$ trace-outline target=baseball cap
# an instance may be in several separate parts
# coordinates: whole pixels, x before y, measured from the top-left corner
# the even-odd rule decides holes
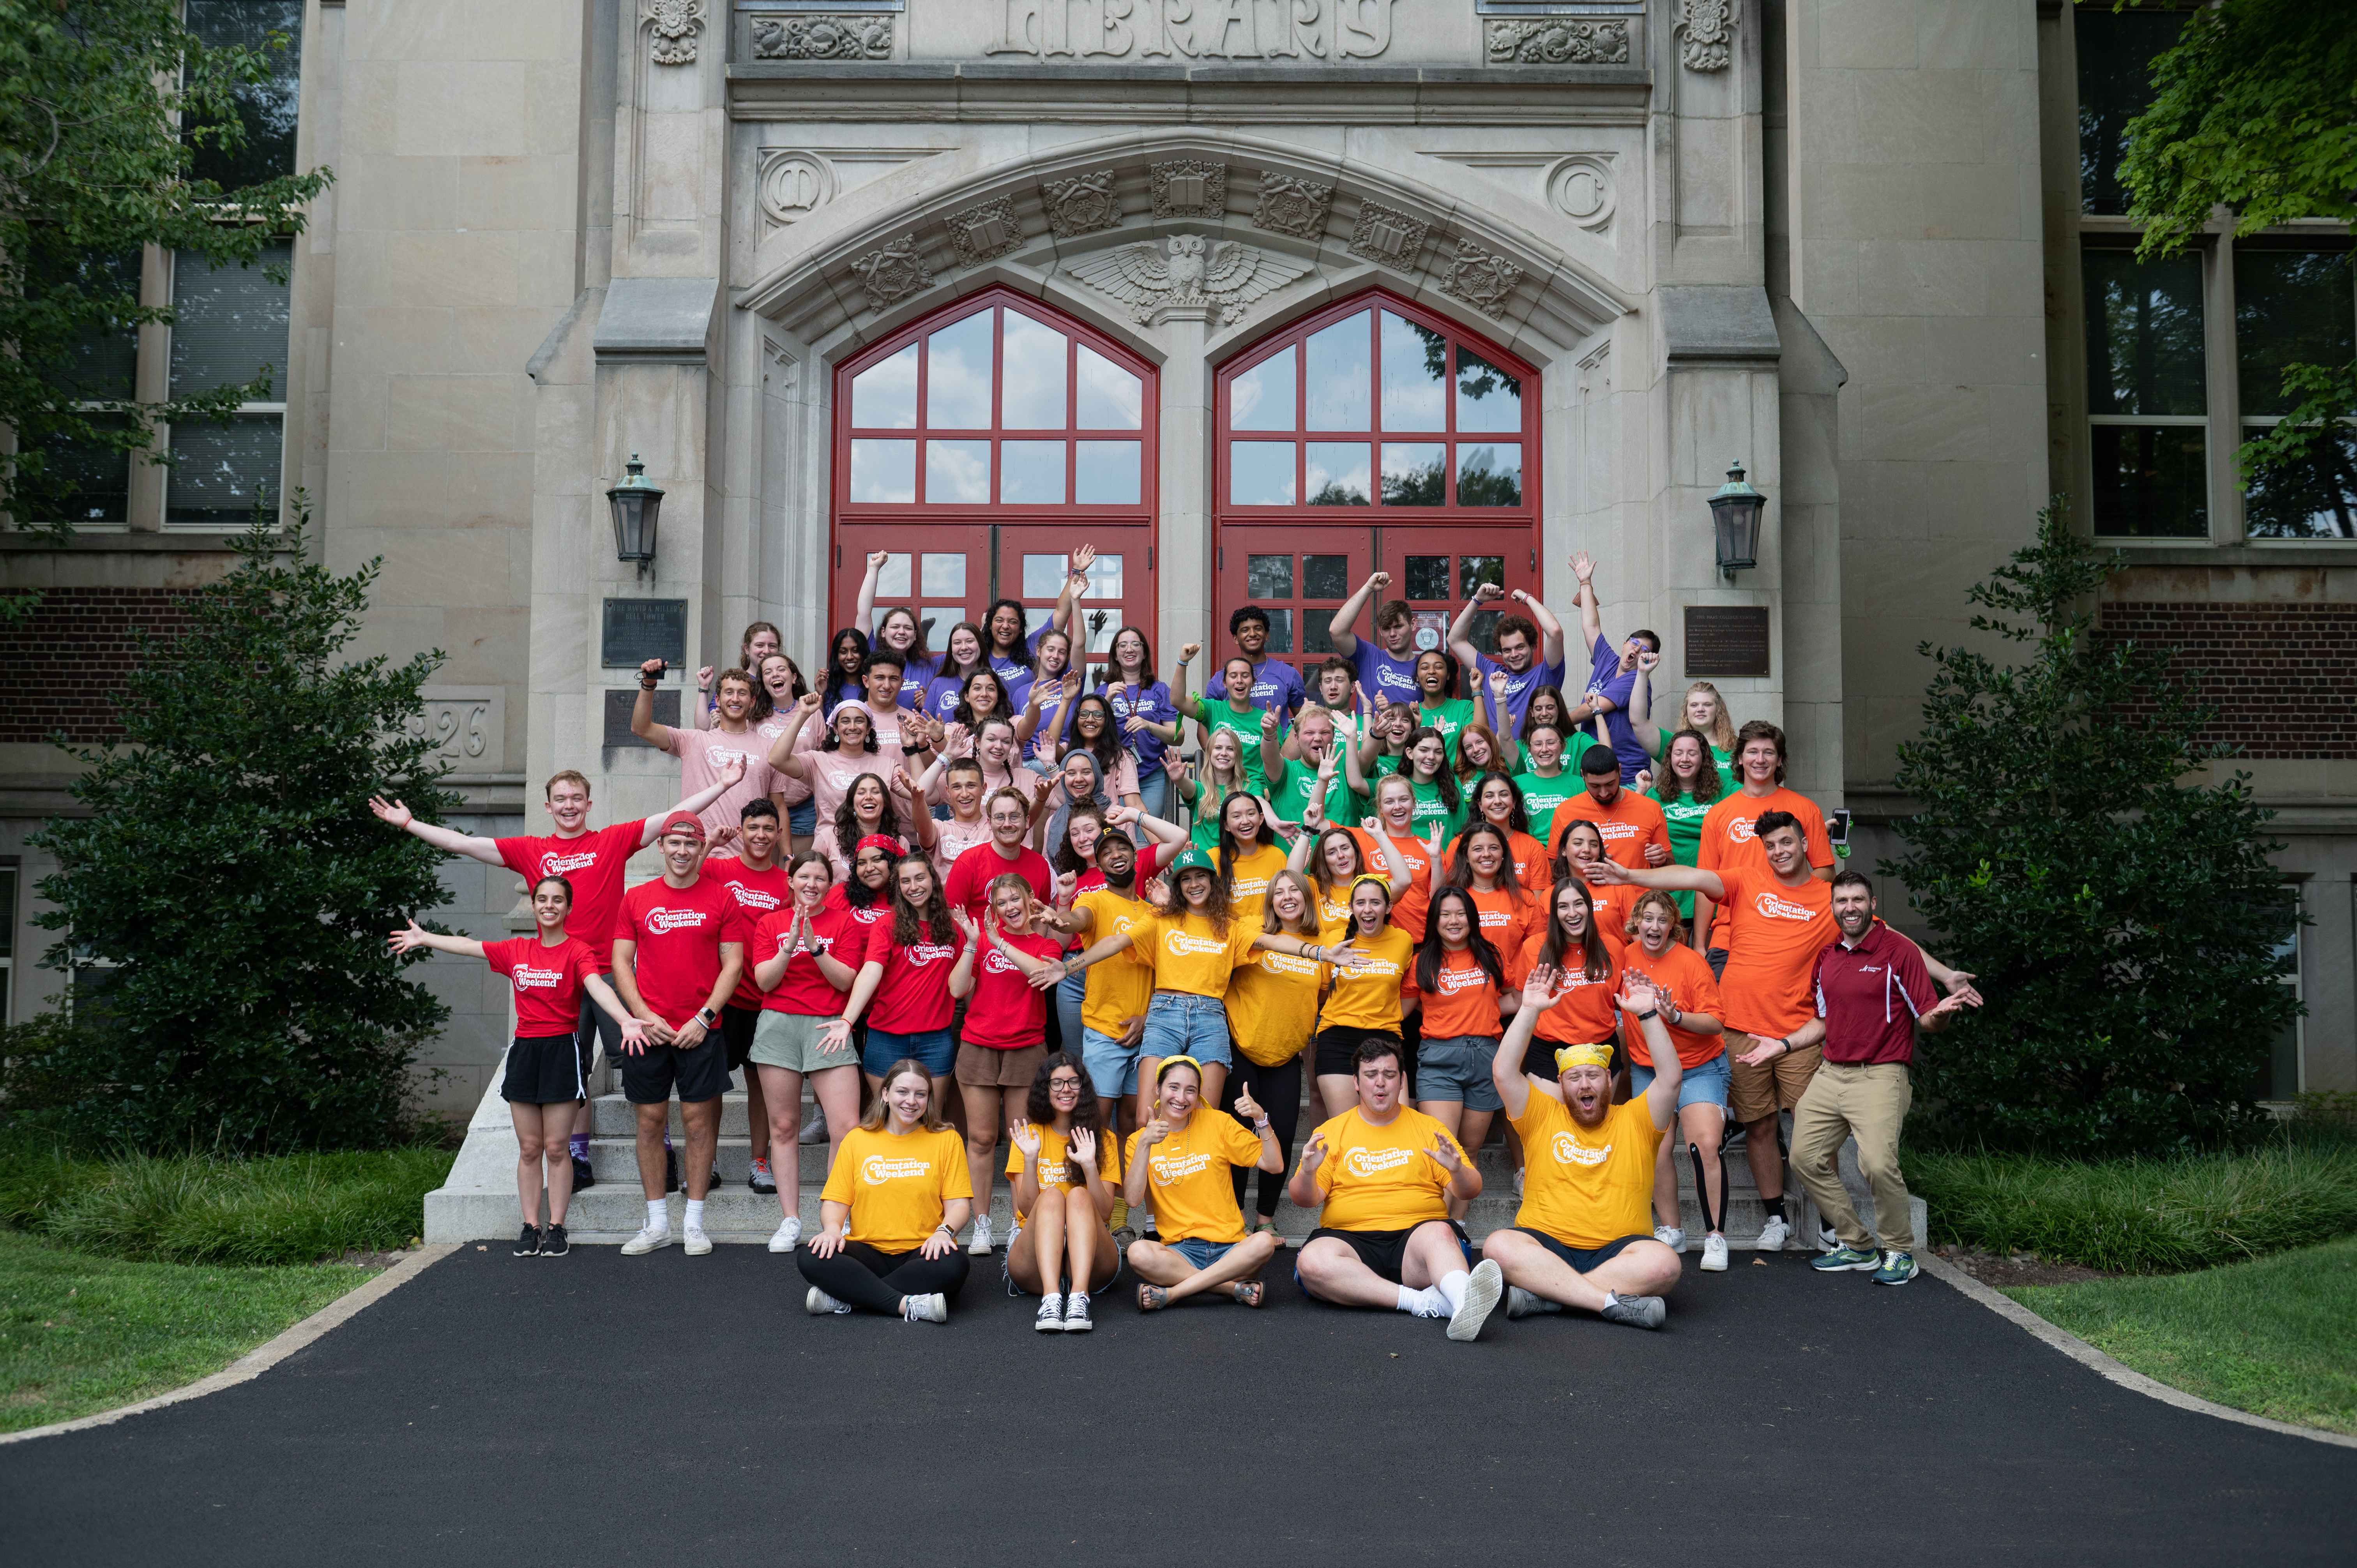
[[[705,840],[706,832],[699,817],[694,813],[683,811],[674,811],[666,816],[657,835],[658,839],[675,832],[687,834],[700,843]]]
[[[1217,875],[1217,867],[1211,856],[1199,847],[1189,846],[1172,862],[1168,869],[1173,874],[1192,870],[1200,870]]]

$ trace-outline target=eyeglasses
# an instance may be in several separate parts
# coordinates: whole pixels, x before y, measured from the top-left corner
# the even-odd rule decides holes
[[[1078,1078],[1055,1077],[1049,1079],[1049,1086],[1051,1090],[1077,1090],[1081,1085]]]

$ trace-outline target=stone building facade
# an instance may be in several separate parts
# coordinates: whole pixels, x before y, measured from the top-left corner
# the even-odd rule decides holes
[[[266,0],[299,29],[291,157],[338,175],[292,252],[292,287],[260,319],[285,387],[212,481],[138,469],[69,548],[0,545],[5,582],[49,591],[38,622],[14,636],[0,732],[0,855],[12,864],[10,1017],[45,1004],[29,829],[64,803],[51,730],[98,739],[127,623],[169,627],[176,598],[227,564],[220,530],[239,495],[306,491],[335,565],[382,556],[369,650],[447,652],[431,714],[479,832],[540,822],[540,779],[565,767],[592,777],[601,823],[674,799],[677,766],[628,736],[632,639],[675,623],[684,664],[730,663],[746,622],[772,619],[806,673],[846,621],[866,550],[893,551],[885,589],[943,628],[1004,594],[1046,607],[1065,549],[1094,542],[1090,646],[1141,625],[1164,664],[1249,598],[1278,608],[1287,651],[1314,656],[1327,612],[1374,567],[1451,614],[1477,580],[1530,588],[1570,618],[1572,552],[1594,553],[1608,632],[1657,628],[1671,696],[1696,673],[1792,736],[1795,787],[1858,816],[1858,865],[1889,849],[1894,763],[1929,671],[1915,645],[1965,638],[1964,589],[2021,543],[2051,491],[2134,561],[2105,610],[2113,633],[2180,639],[2219,671],[2222,725],[2280,818],[2309,1015],[2264,1089],[2353,1088],[2351,867],[2357,842],[2350,498],[2293,506],[2238,488],[2230,453],[2265,404],[2245,368],[2266,354],[2234,289],[2312,283],[2296,257],[2344,250],[2338,230],[2211,242],[2186,272],[2136,274],[2100,188],[2118,62],[2150,43],[2120,23],[2029,0]],[[427,966],[453,1006],[439,1096],[471,1104],[502,1047],[506,1004],[476,966]],[[651,568],[619,562],[603,495],[634,452],[666,494]],[[1756,565],[1721,573],[1706,502],[1735,458],[1769,499]],[[2126,371],[2104,336],[2125,302],[2173,312],[2179,360]],[[485,935],[512,921],[516,879],[454,865],[446,919]],[[144,262],[152,299],[210,298],[161,253]],[[167,328],[136,345],[144,386],[182,372]]]

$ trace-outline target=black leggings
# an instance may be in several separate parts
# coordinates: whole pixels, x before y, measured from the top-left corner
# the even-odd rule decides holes
[[[902,1296],[938,1294],[954,1297],[963,1288],[969,1272],[969,1256],[957,1247],[937,1259],[926,1260],[920,1251],[888,1252],[856,1240],[847,1241],[833,1258],[814,1257],[806,1244],[797,1250],[796,1263],[803,1278],[834,1299],[888,1316],[899,1316]]]
[[[1222,1094],[1222,1108],[1232,1113],[1239,1091],[1247,1087],[1266,1113],[1289,1169],[1302,1090],[1303,1056],[1299,1052],[1278,1067],[1260,1067],[1237,1051]],[[1282,1170],[1275,1174],[1260,1170],[1256,1213],[1263,1219],[1274,1217],[1288,1176]],[[1241,1208],[1253,1166],[1234,1166],[1232,1172],[1236,1199]]]

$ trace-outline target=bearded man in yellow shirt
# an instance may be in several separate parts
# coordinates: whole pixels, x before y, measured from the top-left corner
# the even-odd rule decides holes
[[[1657,1075],[1644,1095],[1618,1106],[1611,1104],[1610,1047],[1578,1044],[1557,1050],[1559,1100],[1523,1074],[1524,1051],[1538,1019],[1556,1000],[1558,974],[1542,966],[1523,985],[1519,1008],[1493,1059],[1493,1078],[1527,1155],[1524,1196],[1514,1224],[1484,1239],[1484,1257],[1498,1263],[1509,1286],[1508,1317],[1576,1307],[1631,1326],[1658,1329],[1667,1315],[1663,1297],[1681,1277],[1680,1257],[1651,1235],[1652,1165],[1660,1141],[1675,1116],[1682,1067],[1658,1012],[1659,997],[1647,979],[1630,971],[1617,1004],[1643,1033]]]
[[[1447,1317],[1451,1340],[1472,1341],[1499,1301],[1504,1282],[1499,1264],[1486,1261],[1469,1270],[1463,1245],[1448,1219],[1448,1199],[1477,1197],[1484,1184],[1472,1161],[1438,1121],[1403,1103],[1404,1077],[1397,1043],[1371,1038],[1355,1054],[1353,1079],[1360,1104],[1319,1125],[1309,1141],[1287,1190],[1293,1203],[1307,1209],[1323,1205],[1319,1226],[1301,1250],[1296,1275],[1311,1296],[1340,1305],[1392,1308],[1421,1317]]]

